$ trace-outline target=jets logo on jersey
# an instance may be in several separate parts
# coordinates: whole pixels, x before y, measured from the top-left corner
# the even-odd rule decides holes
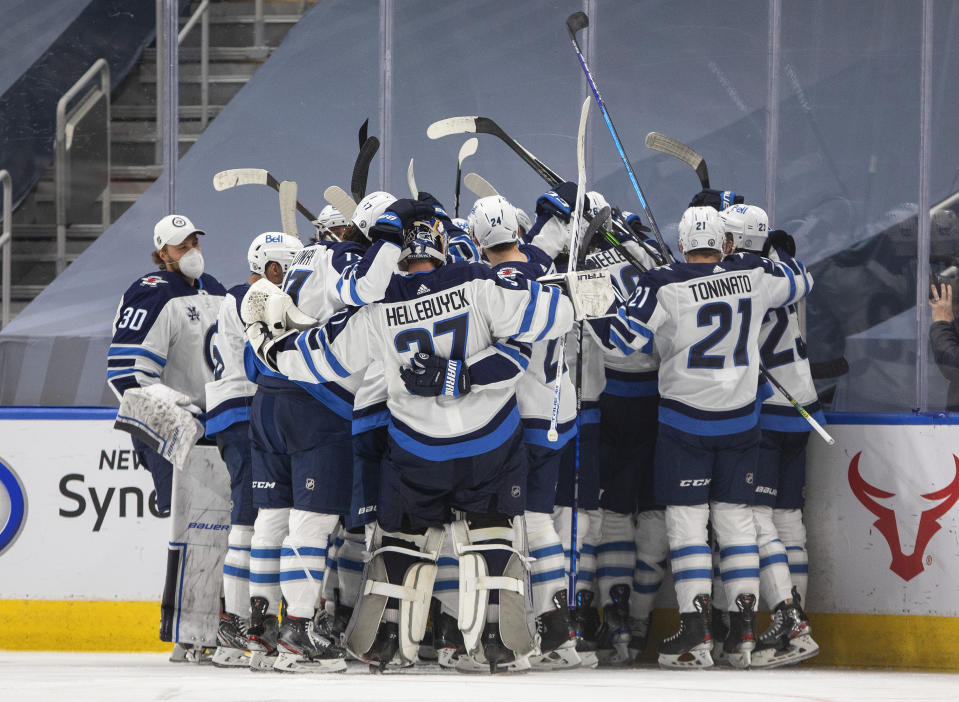
[[[188,306],[187,311],[188,319],[191,321],[200,321],[200,314],[195,306]]]
[[[165,279],[157,275],[150,275],[141,279],[141,285],[152,287],[158,287],[156,285],[168,283]]]
[[[519,285],[517,278],[521,273],[519,270],[513,267],[506,266],[497,270],[497,275],[500,279],[509,284],[515,286]]]
[[[25,522],[26,512],[26,501],[24,488],[17,475],[6,465],[0,462],[0,555],[13,543],[20,533]]]

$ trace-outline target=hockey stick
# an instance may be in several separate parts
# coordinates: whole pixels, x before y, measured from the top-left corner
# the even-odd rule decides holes
[[[455,187],[454,216],[459,218],[460,187],[461,181],[462,166],[464,159],[476,153],[478,140],[474,137],[465,141],[461,147],[458,156],[458,161]]]
[[[411,194],[412,199],[416,200],[419,193],[415,179],[414,172],[414,160],[412,157],[408,166],[407,177],[407,181]]]
[[[368,131],[369,119],[367,118],[363,123],[360,128],[358,132],[358,145],[361,151],[368,138]]]
[[[331,205],[340,212],[347,221],[351,220],[355,211],[357,204],[343,189],[338,186],[330,186],[324,192],[324,197],[327,201]]]
[[[221,171],[213,175],[213,185],[215,190],[221,191],[244,185],[265,185],[279,192],[280,182],[265,169],[251,168],[240,168]],[[297,200],[295,208],[312,222],[318,218],[312,212]]]
[[[596,85],[576,38],[576,32],[587,27],[589,23],[587,15],[581,11],[571,14],[565,21],[570,38],[586,77],[620,157],[625,167],[630,181],[642,207],[655,237],[667,262],[674,262],[674,258],[665,244],[658,226],[647,203],[646,199],[639,185],[627,155]]]
[[[510,136],[492,120],[486,117],[471,116],[450,117],[436,122],[427,127],[428,138],[437,139],[446,136],[465,133],[483,133],[493,135],[500,139],[547,182],[551,188],[565,181],[564,179]],[[611,244],[619,249],[631,264],[639,270],[646,268],[628,249],[624,248],[621,240],[611,232],[607,231],[604,235]],[[665,262],[660,253],[642,241],[637,241],[654,260]],[[620,223],[614,221],[614,227],[622,234],[632,236]]]
[[[296,220],[297,184],[295,181],[282,181],[279,186],[279,201],[282,231],[286,234],[299,238]]]
[[[470,172],[464,178],[464,183],[467,188],[479,198],[499,195],[498,191],[487,181],[481,176],[474,172]]]
[[[645,139],[645,145],[649,148],[672,156],[686,163],[695,170],[703,189],[710,188],[707,165],[703,157],[687,145],[677,140],[656,131],[648,133]]]
[[[380,143],[376,137],[370,137],[363,142],[355,162],[351,178],[351,190],[354,200],[357,202],[365,196],[366,192],[370,164],[373,158],[379,149]]]
[[[805,409],[764,367],[760,365],[760,375],[770,382],[785,398],[810,425],[828,445],[835,445],[835,440]]]

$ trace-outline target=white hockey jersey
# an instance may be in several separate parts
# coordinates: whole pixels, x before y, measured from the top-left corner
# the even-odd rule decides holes
[[[610,323],[609,338],[616,346],[629,346],[648,353],[655,348],[661,359],[659,378],[659,421],[692,434],[713,436],[744,432],[758,423],[759,332],[766,310],[794,303],[809,292],[813,281],[807,271],[797,275],[789,266],[747,253],[738,253],[719,263],[675,263],[643,274],[626,305],[618,307],[618,318]]]
[[[177,272],[153,271],[137,279],[123,295],[113,323],[113,337],[108,353],[107,383],[119,399],[130,387],[141,387],[160,382],[189,396],[192,402],[202,409],[206,408],[205,384],[213,380],[214,362],[212,341],[217,314],[226,292],[218,280],[205,273],[192,286]]]
[[[762,324],[759,340],[761,361],[766,370],[822,425],[826,423],[812,378],[805,342],[801,334],[797,303],[768,310]],[[763,429],[787,432],[808,432],[810,427],[807,421],[801,417],[780,391],[772,386],[773,395],[763,402],[760,417],[760,424]],[[791,267],[795,275],[803,275],[805,269],[801,262],[785,256],[782,263]],[[780,260],[774,249],[770,254],[770,260]]]
[[[498,446],[514,432],[520,422],[513,387],[529,361],[522,351],[523,343],[554,338],[568,330],[572,323],[572,305],[558,289],[519,279],[502,279],[484,265],[450,264],[428,273],[393,277],[382,302],[338,314],[326,326],[286,337],[276,359],[281,372],[291,379],[311,379],[322,382],[362,372],[377,358],[382,362],[388,389],[389,431],[393,439],[406,450],[427,460],[436,461],[482,454]],[[399,373],[416,351],[429,352],[441,357],[467,361],[472,384],[471,392],[459,397],[422,397],[409,394]],[[503,372],[505,363],[513,366],[510,373]]]
[[[247,378],[244,357],[246,342],[245,327],[239,315],[240,304],[250,285],[244,282],[228,290],[219,309],[213,337],[214,380],[206,384],[206,435],[210,437],[235,423],[249,421],[251,402],[257,386]]]

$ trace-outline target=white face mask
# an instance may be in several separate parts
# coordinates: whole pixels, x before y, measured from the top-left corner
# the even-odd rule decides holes
[[[192,279],[197,279],[203,274],[204,268],[204,259],[201,252],[198,248],[193,248],[181,257],[178,262],[179,271],[183,275]]]

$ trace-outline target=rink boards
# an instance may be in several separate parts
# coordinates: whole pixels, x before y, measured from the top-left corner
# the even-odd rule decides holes
[[[813,435],[809,445],[806,518],[810,553],[809,613],[822,651],[817,664],[887,666],[959,670],[959,654],[940,644],[959,635],[959,504],[959,427],[951,417],[841,414],[829,417],[837,445],[830,448]],[[144,651],[169,648],[157,641],[159,605],[169,528],[168,520],[156,516],[151,476],[135,461],[128,435],[113,429],[115,410],[107,408],[0,408],[0,620],[6,622],[0,648],[25,649]],[[677,617],[663,609],[654,620],[654,635],[671,633]],[[56,635],[41,622],[56,622]]]

